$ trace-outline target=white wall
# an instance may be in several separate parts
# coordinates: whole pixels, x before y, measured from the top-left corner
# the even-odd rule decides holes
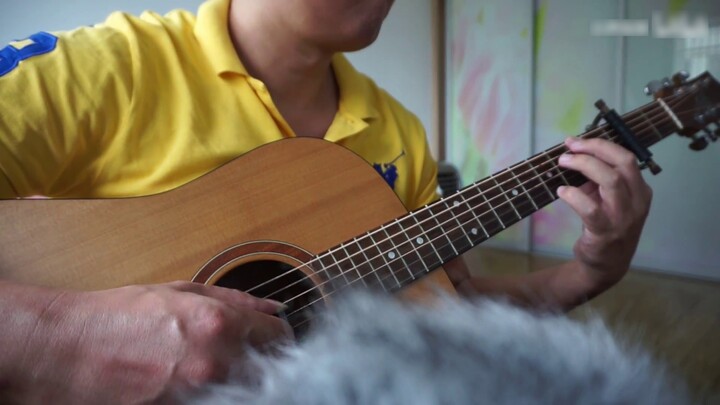
[[[431,0],[397,0],[376,43],[366,50],[349,55],[350,59],[358,69],[376,80],[379,85],[385,88],[420,118],[428,132],[433,124],[432,97]],[[2,0],[3,5],[0,24],[0,44],[26,37],[38,31],[55,31],[71,29],[81,25],[90,25],[101,21],[113,11],[120,10],[136,14],[148,9],[162,13],[177,8],[196,10],[203,0],[67,0],[63,1],[43,0]],[[431,143],[436,152],[437,141],[431,138]]]

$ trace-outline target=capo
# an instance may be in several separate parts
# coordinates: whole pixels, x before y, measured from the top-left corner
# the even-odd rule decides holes
[[[652,153],[638,141],[636,136],[628,126],[624,122],[615,110],[610,109],[602,99],[596,102],[595,105],[600,111],[593,124],[595,127],[601,118],[604,119],[612,129],[619,134],[622,139],[624,145],[634,153],[640,162],[641,169],[648,167],[653,175],[657,174],[662,170],[660,166],[655,163],[652,158]]]

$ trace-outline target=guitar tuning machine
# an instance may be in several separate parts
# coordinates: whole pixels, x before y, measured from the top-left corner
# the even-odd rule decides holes
[[[686,83],[690,76],[687,71],[679,71],[670,78],[666,77],[661,80],[654,80],[648,83],[644,89],[645,95],[649,96],[653,96],[664,90],[669,90],[675,87],[681,86]]]
[[[649,82],[646,86],[644,90],[645,95],[649,96],[653,96],[664,88],[663,83],[657,80],[654,80]]]
[[[713,131],[712,131],[705,129],[706,135],[706,136],[710,141],[715,142],[720,138],[720,128],[717,128]]]
[[[708,141],[706,137],[698,134],[697,134],[692,135],[692,141],[689,145],[689,148],[694,151],[700,151],[705,149],[708,145]]]
[[[672,76],[672,82],[676,85],[681,85],[685,83],[686,83],[690,76],[690,74],[686,71],[683,70],[676,73]]]
[[[699,151],[704,149],[708,146],[709,142],[716,142],[720,137],[720,128],[716,128],[713,132],[707,129],[703,129],[704,134],[696,134],[692,135],[692,141],[689,146],[690,150]]]

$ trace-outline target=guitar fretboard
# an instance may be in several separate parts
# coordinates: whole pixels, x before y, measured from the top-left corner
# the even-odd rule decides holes
[[[508,168],[464,188],[453,194],[383,225],[318,255],[319,271],[327,280],[325,287],[329,293],[351,286],[377,288],[390,292],[400,289],[558,199],[557,188],[562,185],[579,186],[588,181],[581,173],[561,168],[556,164],[559,156],[569,151],[563,144],[559,144]],[[646,148],[678,130],[670,111],[657,101],[623,115],[623,120]],[[582,139],[600,137],[622,144],[621,140],[610,127],[604,125],[581,134]]]

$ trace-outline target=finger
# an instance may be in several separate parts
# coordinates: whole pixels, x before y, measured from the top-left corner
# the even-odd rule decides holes
[[[251,325],[246,337],[248,342],[253,346],[258,347],[267,346],[267,344],[294,338],[293,328],[287,322],[277,317],[257,312],[253,313],[254,321]]]
[[[235,289],[184,281],[170,283],[172,287],[177,290],[197,294],[216,299],[231,306],[252,309],[268,314],[275,314],[283,310],[287,307],[282,303],[272,300],[259,298]]]
[[[600,160],[613,167],[622,171],[625,176],[632,182],[641,181],[642,177],[634,154],[625,148],[617,144],[607,140],[598,138],[589,139],[571,138],[566,138],[565,143],[569,150],[574,153],[587,154],[594,156]]]
[[[275,316],[260,312],[248,307],[233,307],[213,298],[197,294],[191,294],[187,314],[190,324],[187,329],[193,341],[197,342],[201,348],[212,348],[218,355],[235,357],[244,353],[248,345],[253,346],[263,345],[279,339],[292,337],[292,330],[286,322]]]
[[[630,193],[629,187],[625,179],[620,172],[607,164],[591,155],[566,153],[560,156],[559,161],[560,166],[581,172],[585,177],[594,182],[599,186],[600,197],[608,204],[611,209],[617,210],[623,207],[628,207],[628,200]]]
[[[599,197],[598,192],[598,185],[592,181],[588,181],[579,187],[580,190],[584,193],[592,198],[597,202]]]
[[[230,356],[242,355],[248,346],[258,348],[290,339],[294,337],[293,331],[290,325],[280,318],[250,309],[242,309],[234,310],[226,306],[228,311],[224,313],[221,323],[218,318],[211,320],[206,320],[210,328],[214,329],[213,333],[217,332],[217,336],[222,336],[224,344],[223,354]]]
[[[594,233],[599,233],[609,227],[609,220],[605,217],[598,202],[579,188],[571,186],[560,186],[557,191],[559,197],[564,201],[576,212],[583,222],[588,230]]]

